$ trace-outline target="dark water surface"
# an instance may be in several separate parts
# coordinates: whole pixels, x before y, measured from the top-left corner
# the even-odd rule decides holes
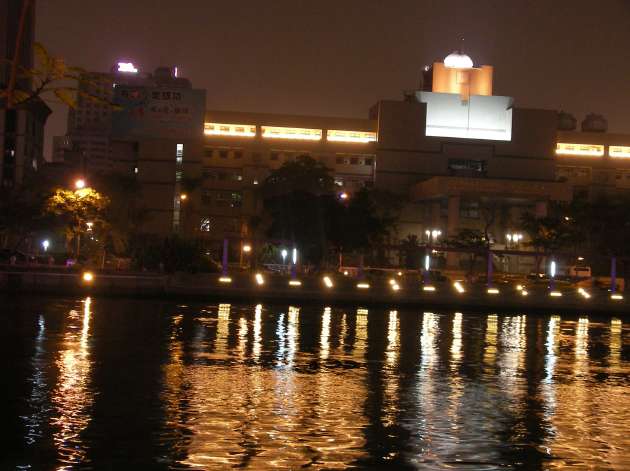
[[[103,299],[0,298],[3,393],[0,469],[222,469],[232,467],[255,469],[340,469],[345,467],[395,469],[630,469],[630,322],[614,318],[585,316],[473,314],[448,312],[247,305],[180,305],[168,302]]]

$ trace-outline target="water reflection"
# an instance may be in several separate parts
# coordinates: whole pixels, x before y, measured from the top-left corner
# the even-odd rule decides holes
[[[572,467],[579,469],[630,469],[627,450],[630,445],[630,373],[629,324],[620,318],[517,315],[408,311],[400,309],[340,309],[335,307],[210,305],[204,306],[164,304],[159,312],[134,309],[134,318],[115,318],[125,329],[106,330],[119,301],[112,301],[106,309],[86,298],[80,308],[33,310],[30,332],[14,326],[11,335],[32,336],[24,378],[26,412],[20,414],[20,435],[29,448],[19,463],[33,463],[33,469],[107,468],[124,469],[127,464],[115,450],[127,447],[138,457],[138,469],[224,469],[232,466],[253,469],[341,469],[351,466],[361,469],[546,469]],[[137,361],[132,348],[149,334],[160,340],[145,346],[144,363],[136,368],[159,373],[141,386],[148,389],[128,392],[147,399],[142,411],[106,408],[119,376],[110,372],[122,366],[106,365],[108,349],[119,348],[130,365]],[[110,446],[107,413],[123,416],[122,422],[145,424],[137,430],[151,431],[143,442],[137,436]],[[32,457],[44,455],[50,443],[56,455],[43,465]],[[94,342],[106,334],[118,336],[112,344]],[[0,468],[15,469],[0,460]]]
[[[91,298],[87,297],[83,302],[83,307],[82,311],[71,310],[68,315],[66,328],[56,362],[59,373],[58,380],[52,393],[51,402],[57,414],[51,421],[54,429],[53,438],[61,466],[57,469],[71,469],[73,464],[85,463],[87,451],[81,435],[86,428],[91,419],[90,411],[94,398],[89,383],[92,364],[89,347],[89,332],[91,313]]]

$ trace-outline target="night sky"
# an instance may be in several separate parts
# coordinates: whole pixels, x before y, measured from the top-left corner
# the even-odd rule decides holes
[[[465,50],[477,65],[488,64],[495,66],[494,94],[515,96],[517,106],[563,109],[574,113],[579,120],[590,110],[606,115],[610,131],[630,133],[630,0],[585,1],[581,0],[473,0],[465,1],[443,0],[291,0],[254,1],[250,0],[163,0],[38,0],[36,39],[45,44],[52,54],[64,57],[69,64],[104,72],[121,57],[131,60],[144,71],[151,71],[158,65],[178,65],[182,75],[191,79],[195,87],[207,89],[207,108],[296,114],[365,117],[370,106],[379,99],[400,99],[402,90],[417,87],[420,66],[442,58],[460,45],[459,38],[465,37]],[[51,151],[50,137],[65,133],[65,109],[57,105],[47,125],[47,156]]]

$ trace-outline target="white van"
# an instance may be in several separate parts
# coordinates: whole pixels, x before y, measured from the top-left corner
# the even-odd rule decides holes
[[[591,268],[587,266],[569,266],[567,272],[568,276],[574,278],[591,278]]]

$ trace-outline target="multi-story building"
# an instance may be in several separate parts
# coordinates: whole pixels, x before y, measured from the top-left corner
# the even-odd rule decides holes
[[[212,237],[248,237],[248,220],[261,212],[261,204],[256,198],[256,185],[283,162],[301,154],[311,155],[331,168],[340,191],[350,194],[362,184],[397,192],[407,200],[398,229],[398,240],[411,233],[423,237],[426,231],[440,230],[442,237],[451,237],[464,227],[483,229],[489,228],[494,239],[502,239],[505,232],[517,226],[523,210],[545,215],[549,201],[568,201],[571,196],[568,185],[555,179],[555,157],[557,116],[556,111],[516,108],[512,98],[492,95],[492,67],[473,68],[469,57],[462,54],[452,54],[442,63],[436,63],[426,70],[424,89],[406,93],[402,101],[380,101],[370,110],[369,119],[349,119],[209,111],[206,116],[205,133],[204,177],[200,229]]]
[[[165,234],[186,230],[190,232],[199,225],[199,221],[193,221],[191,216],[187,217],[185,201],[199,200],[199,192],[195,183],[200,179],[203,150],[203,134],[205,103],[205,90],[193,89],[189,79],[178,77],[177,68],[160,67],[147,80],[115,84],[113,96],[113,101],[117,107],[112,114],[110,139],[112,152],[111,163],[117,172],[134,176],[140,185],[141,198],[139,204],[146,216],[143,226],[146,232]]]
[[[12,188],[20,185],[28,174],[37,170],[43,162],[44,125],[51,110],[38,98],[34,98],[27,103],[22,103],[7,110],[6,100],[0,101],[0,185],[4,188]],[[15,54],[18,26],[23,2],[16,0],[7,0],[0,3],[0,60],[0,90],[5,88],[9,85],[11,65],[7,60],[12,60]],[[33,68],[33,50],[35,11],[35,1],[31,1],[27,7],[18,61],[18,67]],[[15,81],[15,89],[25,92],[31,91],[31,79],[20,78]]]
[[[67,123],[67,136],[72,144],[70,151],[73,155],[79,155],[82,163],[82,170],[88,174],[92,173],[107,172],[112,170],[112,154],[111,143],[114,109],[113,104],[115,87],[137,85],[142,87],[151,86],[153,82],[150,74],[140,73],[131,62],[120,62],[111,68],[110,73],[90,72],[83,74],[78,82],[78,91],[76,99],[76,108],[69,108]]]
[[[250,223],[252,216],[261,215],[262,205],[257,188],[273,170],[279,168],[283,163],[304,155],[315,158],[333,170],[337,192],[349,194],[361,186],[374,184],[376,165],[376,122],[368,119],[348,119],[216,111],[207,111],[204,132],[203,180],[199,210],[201,232],[210,238],[237,237],[251,236]]]
[[[602,117],[589,114],[582,124],[582,131],[570,130],[562,130],[558,131],[556,154],[556,176],[557,180],[566,182],[571,187],[574,198],[578,197],[592,200],[601,196],[617,192],[630,190],[630,135],[608,133],[606,123]]]
[[[100,91],[103,98],[112,99],[121,109],[110,111],[86,103],[71,115],[73,133],[83,130],[106,136],[108,149],[102,168],[133,176],[141,183],[142,194],[137,203],[152,213],[144,230],[163,234],[184,230],[216,242],[226,238],[246,239],[253,236],[253,228],[263,209],[258,185],[285,162],[302,155],[314,157],[332,170],[338,194],[350,197],[361,186],[372,186],[399,193],[406,202],[393,244],[412,233],[422,238],[438,230],[442,240],[467,227],[486,231],[497,244],[505,243],[505,235],[518,228],[523,211],[545,216],[550,201],[569,202],[574,196],[630,188],[630,136],[608,134],[596,126],[584,126],[584,132],[558,129],[558,113],[554,110],[520,108],[512,97],[493,95],[493,70],[491,66],[476,67],[466,54],[454,53],[426,68],[422,89],[406,92],[402,100],[381,100],[371,108],[366,119],[323,117],[205,110],[205,91],[192,89],[190,82],[177,76],[175,69],[161,68],[151,75],[139,76],[132,64],[123,63],[119,78]]]

